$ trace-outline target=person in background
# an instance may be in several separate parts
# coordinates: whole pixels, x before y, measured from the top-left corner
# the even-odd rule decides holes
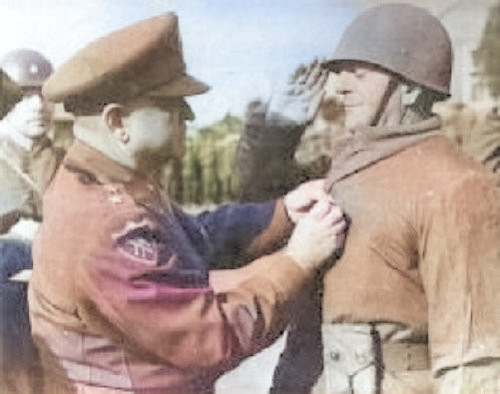
[[[500,174],[500,118],[497,107],[492,103],[486,103],[482,102],[463,104],[465,103],[443,102],[433,108],[443,121],[443,130],[448,137],[455,143],[458,148],[466,154],[482,164],[487,168],[497,174]]]
[[[243,129],[237,147],[237,168],[240,190],[240,201],[262,201],[280,196],[305,181],[324,176],[329,167],[329,157],[325,160],[324,156],[308,153],[314,140],[307,140],[308,130],[315,134],[313,122],[322,117],[323,113],[329,112],[328,120],[330,125],[341,116],[334,98],[324,98],[324,88],[328,78],[320,60],[316,59],[309,64],[299,66],[283,87],[278,88],[268,101],[257,99],[248,104],[244,119]],[[322,138],[326,141],[333,137],[330,129],[321,131]],[[296,152],[301,152],[306,160],[299,161]],[[267,128],[262,132],[262,124]]]
[[[322,90],[323,98],[339,97],[344,109],[344,132],[332,149],[332,164],[327,176],[327,189],[344,210],[349,222],[349,233],[340,259],[318,279],[319,288],[306,295],[287,337],[287,343],[274,374],[272,393],[419,393],[460,394],[495,393],[500,392],[500,316],[498,312],[500,277],[500,192],[496,175],[484,166],[461,153],[441,130],[441,120],[432,112],[433,104],[448,98],[451,74],[452,48],[449,36],[439,20],[420,7],[395,3],[370,8],[357,17],[345,31],[333,55],[321,67],[330,75]],[[265,146],[265,139],[277,139],[272,104],[250,131],[262,140],[247,157],[259,157],[258,146]],[[295,116],[283,116],[295,128],[305,127],[307,105],[296,105]],[[268,151],[265,157],[271,162],[275,156]],[[268,162],[261,160],[259,165],[268,166]]]
[[[324,180],[315,180],[301,185],[281,198],[257,204],[232,204],[194,216],[184,213],[159,186],[160,171],[171,158],[182,156],[186,114],[185,97],[206,92],[207,86],[186,73],[176,14],[166,13],[131,25],[92,42],[69,59],[43,85],[42,94],[53,103],[64,103],[65,109],[75,115],[75,139],[45,194],[43,209],[44,219],[35,238],[33,247],[34,267],[28,293],[33,335],[41,356],[44,382],[41,393],[87,392],[98,393],[213,393],[215,379],[246,357],[269,345],[280,335],[290,319],[290,306],[302,288],[342,245],[346,224],[341,211],[324,191]],[[235,270],[217,270],[219,259],[229,256],[246,257],[249,264]]]
[[[0,60],[0,67],[3,71],[20,89],[21,96],[18,101],[2,119],[0,123],[0,163],[2,167],[2,198],[0,206],[1,233],[7,233],[17,223],[24,218],[39,223],[42,217],[41,207],[42,195],[53,175],[63,154],[54,148],[49,133],[52,125],[53,105],[45,101],[41,94],[41,86],[54,70],[50,61],[37,51],[26,49],[20,49],[5,54]],[[33,230],[27,237],[32,236]]]
[[[3,73],[2,96],[2,117],[0,124],[0,211],[0,368],[2,388],[9,392],[27,393],[30,381],[34,375],[32,361],[36,359],[36,352],[31,337],[28,315],[26,274],[32,269],[31,247],[32,238],[42,218],[42,196],[56,169],[63,155],[63,151],[55,147],[49,137],[52,121],[53,106],[44,100],[41,95],[41,86],[53,71],[52,63],[40,52],[29,49],[19,49],[6,53],[0,60],[0,67]]]

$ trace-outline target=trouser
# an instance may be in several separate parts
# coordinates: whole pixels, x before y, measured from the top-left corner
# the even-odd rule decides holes
[[[431,374],[429,370],[428,352],[426,343],[398,342],[386,337],[386,332],[397,330],[397,326],[390,324],[323,324],[321,329],[323,346],[323,371],[312,390],[313,394],[426,394],[432,392]]]
[[[272,378],[272,385],[270,389],[270,394],[309,394],[312,387],[322,373],[323,365],[321,326],[322,319],[321,312],[321,295],[316,289],[321,287],[313,284],[308,290],[303,292],[294,309],[298,313],[289,328],[287,333],[285,347],[280,356]]]
[[[3,393],[12,393],[27,394],[31,392],[37,384],[37,351],[31,336],[31,332],[28,312],[27,293],[27,283],[10,281],[9,278],[20,270],[32,268],[31,247],[29,243],[14,239],[0,238],[0,377],[0,385]]]

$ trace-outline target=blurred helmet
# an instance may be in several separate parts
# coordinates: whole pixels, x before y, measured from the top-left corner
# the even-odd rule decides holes
[[[334,69],[343,62],[350,61],[359,61],[377,65],[410,81],[444,95],[449,96],[452,64],[452,48],[449,36],[440,21],[422,8],[406,4],[396,4],[383,5],[371,8],[356,18],[345,31],[332,57],[325,62],[326,66]]]
[[[53,70],[52,63],[40,53],[36,51],[27,49],[20,49],[9,52],[0,59],[0,68],[16,83],[22,87],[40,87],[48,77],[52,74]]]

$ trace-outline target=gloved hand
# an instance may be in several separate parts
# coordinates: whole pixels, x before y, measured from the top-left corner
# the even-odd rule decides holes
[[[0,136],[11,138],[16,143],[26,149],[31,149],[35,141],[47,133],[50,127],[52,112],[52,106],[44,102],[39,95],[36,94],[25,97],[13,107],[11,111],[0,121]]]
[[[335,251],[343,246],[347,224],[341,209],[335,204],[325,201],[320,201],[313,206],[308,214],[300,218],[291,236],[285,249],[285,253],[293,259],[299,266],[308,271],[314,270],[320,268]]]
[[[316,59],[307,65],[300,65],[289,79],[284,87],[280,89],[272,96],[267,109],[267,116],[268,122],[277,125],[306,125],[312,122],[317,112],[324,94],[323,88],[328,78],[329,71],[322,66],[322,61]]]
[[[328,78],[328,71],[323,68],[319,60],[314,60],[310,65],[299,67],[284,87],[276,91],[269,102],[257,101],[252,102],[248,105],[237,151],[237,163],[240,180],[240,186],[243,198],[247,200],[259,200],[276,197],[297,184],[296,177],[296,171],[293,167],[293,157],[308,123],[312,121],[317,112],[323,96],[323,88]]]

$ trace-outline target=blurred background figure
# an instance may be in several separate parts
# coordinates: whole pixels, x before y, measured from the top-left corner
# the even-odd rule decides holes
[[[35,373],[33,369],[36,364],[36,352],[31,340],[30,325],[27,316],[27,281],[32,264],[31,253],[31,240],[42,218],[41,204],[43,192],[50,181],[64,152],[61,148],[55,148],[50,137],[54,106],[44,101],[41,95],[41,85],[53,72],[52,64],[47,58],[37,51],[26,49],[19,49],[6,54],[1,58],[2,80],[0,103],[1,116],[0,127],[0,298],[0,384],[2,392],[15,393],[29,393]]]
[[[262,201],[275,198],[305,181],[322,177],[327,173],[330,166],[332,146],[341,135],[343,116],[343,110],[335,94],[325,94],[324,87],[335,83],[335,78],[322,69],[322,61],[315,59],[310,63],[299,65],[287,82],[266,100],[259,99],[249,103],[243,122],[241,137],[238,143],[236,163],[239,180],[240,196],[241,201]],[[262,124],[266,124],[266,131],[262,131]]]
[[[51,63],[41,54],[35,51],[24,49],[8,52],[0,61],[0,67],[3,71],[18,88],[20,96],[18,101],[14,104],[7,102],[4,106],[5,112],[0,124],[0,166],[3,175],[0,185],[2,192],[2,198],[0,202],[0,233],[6,233],[12,231],[14,226],[22,219],[28,219],[34,222],[39,222],[42,216],[41,211],[41,194],[49,182],[57,165],[58,157],[52,146],[52,142],[48,136],[52,121],[53,105],[43,101],[41,94],[41,85],[53,70]],[[25,233],[26,238],[30,238],[29,233]]]
[[[484,165],[488,169],[500,175],[500,118],[497,107],[493,102],[482,102],[466,103],[444,102],[436,103],[433,109],[441,117],[443,124],[443,131],[456,145],[460,150],[470,157]]]

